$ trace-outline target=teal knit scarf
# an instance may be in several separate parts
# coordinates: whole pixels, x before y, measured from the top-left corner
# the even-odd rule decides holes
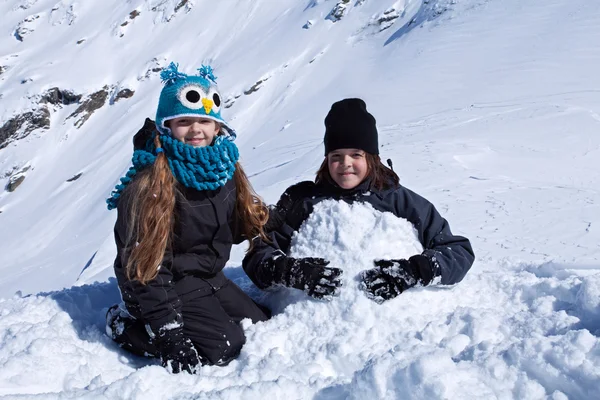
[[[111,193],[111,197],[106,200],[109,210],[116,208],[122,192],[135,176],[137,172],[151,165],[155,162],[158,152],[165,152],[171,171],[178,182],[189,188],[200,190],[214,190],[222,186],[233,177],[235,165],[239,158],[239,153],[235,143],[222,136],[218,136],[213,145],[204,147],[193,147],[175,139],[168,135],[159,135],[162,148],[156,149],[151,139],[144,150],[135,150],[132,159],[132,165],[124,177],[120,178],[120,182]]]

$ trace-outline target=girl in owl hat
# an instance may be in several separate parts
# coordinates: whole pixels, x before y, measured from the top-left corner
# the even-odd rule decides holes
[[[400,185],[397,174],[381,162],[378,149],[378,137],[375,118],[367,111],[365,102],[360,99],[345,99],[333,104],[325,120],[325,157],[314,181],[304,181],[288,188],[272,211],[271,225],[276,226],[268,242],[258,237],[254,239],[254,246],[245,257],[243,264],[245,271],[258,287],[264,288],[280,284],[291,286],[304,291],[312,297],[329,299],[339,291],[341,286],[341,269],[327,267],[328,261],[318,258],[298,260],[287,256],[292,237],[311,213],[315,204],[326,199],[368,203],[381,212],[390,212],[411,222],[417,231],[424,251],[407,259],[389,260],[375,260],[372,268],[363,272],[360,277],[360,286],[368,297],[379,303],[392,299],[415,285],[427,285],[437,282],[448,285],[461,281],[474,261],[473,251],[468,238],[452,234],[448,223],[428,200]]]
[[[234,142],[236,133],[221,117],[222,100],[211,68],[203,66],[195,76],[182,74],[172,62],[161,74],[164,85],[160,95],[155,125],[148,119],[145,126],[134,138],[133,164],[107,201],[109,209],[117,208],[118,215],[114,230],[117,252],[114,268],[124,304],[112,306],[107,313],[107,333],[122,347],[136,354],[160,357],[163,365],[175,372],[184,371],[193,372],[201,364],[225,365],[238,355],[246,339],[239,321],[248,318],[255,322],[268,320],[269,311],[255,303],[232,282],[225,277],[222,271],[229,258],[232,245],[254,237],[265,237],[263,227],[268,217],[268,210],[253,190],[238,161],[238,150]]]

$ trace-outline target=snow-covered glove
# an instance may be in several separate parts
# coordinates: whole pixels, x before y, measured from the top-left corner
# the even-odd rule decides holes
[[[418,284],[425,286],[430,283],[433,278],[433,272],[430,261],[426,256],[420,255],[416,255],[409,258],[409,260],[404,259],[394,260],[378,260],[374,261],[375,268],[368,270],[362,272],[360,276],[361,283],[360,288],[365,291],[368,297],[379,303],[396,297],[404,291]]]
[[[277,255],[267,260],[268,265],[273,271],[273,277],[274,283],[302,290],[312,297],[318,299],[329,299],[337,295],[342,284],[341,276],[343,270],[336,268],[326,266],[330,263],[322,258],[293,258],[282,255]]]
[[[157,347],[161,360],[163,366],[175,373],[186,371],[193,374],[195,369],[200,363],[199,355],[192,342],[189,338],[185,337],[182,327],[177,327],[173,329],[169,329],[165,326],[159,329],[155,338]]]

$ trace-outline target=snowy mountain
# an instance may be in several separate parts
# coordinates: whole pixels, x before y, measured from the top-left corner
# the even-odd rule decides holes
[[[600,398],[600,160],[600,52],[600,2],[585,0],[549,0],[541,3],[516,0],[103,0],[5,0],[0,3],[0,172],[3,182],[0,207],[0,395],[48,398],[290,398],[583,399]],[[240,266],[244,246],[236,247],[226,273],[253,296],[280,307],[272,321],[247,327],[248,342],[239,359],[224,368],[206,367],[199,376],[171,375],[153,361],[133,357],[118,349],[103,332],[103,312],[120,297],[111,271],[115,251],[112,235],[115,213],[106,210],[105,199],[130,164],[132,136],[155,111],[161,84],[157,72],[172,60],[191,73],[203,63],[212,63],[226,101],[223,114],[237,130],[242,162],[256,189],[268,202],[274,202],[289,184],[312,178],[323,157],[323,120],[332,102],[348,96],[362,97],[378,121],[382,157],[391,158],[403,184],[430,199],[450,222],[454,232],[470,237],[477,256],[476,264],[459,286],[411,290],[381,307],[356,295],[325,304],[283,293],[261,293],[249,283]],[[320,217],[333,219],[339,232],[350,231],[344,213],[323,209]],[[328,257],[344,261],[337,243],[330,243]],[[375,256],[357,241],[353,249],[368,258]],[[389,226],[375,229],[375,237],[398,231]],[[358,220],[356,231],[371,225],[370,216]]]

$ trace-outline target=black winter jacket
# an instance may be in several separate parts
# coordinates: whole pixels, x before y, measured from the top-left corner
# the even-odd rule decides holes
[[[342,200],[349,203],[356,202],[368,203],[381,212],[390,212],[411,222],[418,232],[418,237],[424,249],[423,254],[429,259],[434,276],[441,276],[441,284],[453,284],[461,281],[473,264],[474,254],[469,240],[464,237],[453,235],[447,221],[442,217],[431,203],[417,194],[402,186],[381,191],[373,189],[368,180],[353,189],[345,190],[330,184],[316,184],[310,181],[301,182],[288,188],[272,211],[275,215],[270,217],[272,243],[268,244],[258,238],[254,238],[254,249],[246,255],[243,266],[247,274],[258,287],[265,288],[273,284],[272,270],[264,267],[263,262],[280,249],[284,252],[288,252],[293,234],[297,231],[313,210],[314,205],[323,200],[330,199]]]
[[[229,258],[232,243],[238,244],[245,239],[240,232],[239,220],[235,209],[236,201],[236,187],[234,181],[230,180],[222,187],[213,191],[199,191],[179,185],[175,208],[175,218],[171,250],[167,250],[156,277],[143,286],[138,280],[128,280],[125,269],[132,244],[126,243],[129,220],[129,210],[131,198],[137,179],[133,180],[123,191],[117,207],[118,215],[114,230],[117,252],[114,268],[123,299],[129,311],[134,317],[143,319],[154,330],[172,321],[181,321],[181,304],[179,296],[196,291],[199,295],[216,290],[225,283],[226,279],[222,271]],[[150,173],[148,168],[138,174]]]

